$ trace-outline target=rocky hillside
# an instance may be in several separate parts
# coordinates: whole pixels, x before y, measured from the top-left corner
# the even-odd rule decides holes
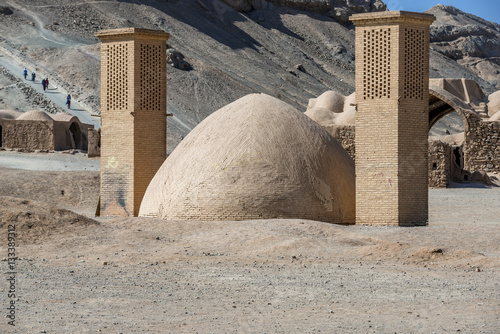
[[[168,71],[168,111],[174,114],[168,124],[169,152],[197,124],[208,115],[223,106],[249,93],[261,92],[277,97],[305,112],[309,98],[316,97],[328,90],[335,90],[345,95],[354,92],[354,30],[345,19],[353,13],[386,9],[381,0],[259,0],[188,0],[138,1],[122,0],[98,1],[83,0],[77,3],[69,0],[0,0],[0,51],[8,58],[21,59],[28,67],[47,74],[56,83],[70,91],[74,97],[97,113],[99,108],[99,43],[93,35],[97,30],[124,27],[140,27],[166,30],[173,36],[168,40],[170,64]],[[433,41],[431,55],[431,77],[467,77],[478,81],[487,94],[493,92],[500,76],[492,70],[477,70],[497,66],[494,56],[472,53],[459,59],[451,50],[463,50],[440,30],[447,31],[448,27],[464,27],[463,22],[449,19],[470,20],[470,14],[449,14],[450,7],[437,6],[430,10],[438,19],[433,30]],[[487,29],[489,39],[498,43],[498,25],[476,18],[479,26]],[[0,109],[9,108],[0,101]],[[458,34],[449,34],[459,40]],[[476,61],[475,66],[471,59],[472,55]]]
[[[222,0],[237,11],[245,12],[249,12],[253,10],[266,9],[273,9],[276,7],[286,7],[303,11],[322,14],[330,17],[341,23],[349,24],[349,16],[356,13],[362,13],[378,11],[385,11],[388,7],[380,0],[299,0]]]
[[[480,83],[489,94],[495,90],[500,90],[500,24],[487,21],[471,14],[465,13],[451,6],[437,5],[426,12],[435,15],[436,19],[435,23],[431,27],[431,49],[450,59],[455,61],[462,66],[483,79],[485,81]],[[431,71],[436,70],[433,67]]]

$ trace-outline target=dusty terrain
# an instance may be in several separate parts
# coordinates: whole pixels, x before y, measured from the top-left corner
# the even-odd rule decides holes
[[[429,227],[409,228],[344,226],[304,220],[269,220],[234,222],[193,222],[138,218],[94,218],[98,198],[99,176],[97,165],[78,154],[24,154],[0,151],[0,258],[7,256],[7,225],[16,225],[16,327],[7,324],[8,286],[6,273],[0,285],[1,320],[0,333],[414,333],[497,333],[500,326],[500,188],[471,184],[431,190]],[[168,111],[175,114],[168,122],[169,152],[197,124],[214,111],[244,95],[255,92],[271,94],[304,111],[308,99],[333,88],[345,95],[353,91],[354,75],[353,30],[324,15],[285,8],[240,13],[216,0],[119,0],[101,1],[39,0],[0,0],[0,6],[10,7],[0,12],[0,58],[12,67],[25,66],[43,76],[49,76],[54,87],[71,94],[87,111],[99,113],[99,49],[93,32],[102,29],[134,26],[166,30],[172,34],[169,45],[183,53],[192,70],[168,67]],[[431,77],[465,77],[475,79],[488,94],[498,88],[498,26],[446,8],[434,8],[439,21],[434,28],[431,55]],[[21,74],[0,72],[0,109],[28,109],[52,106],[10,76]],[[461,37],[460,27],[469,25],[472,40]],[[477,53],[482,46],[473,40],[486,44],[488,54]],[[3,274],[10,270],[6,260],[0,262]],[[444,134],[446,124],[435,133]]]
[[[17,235],[16,327],[8,326],[5,318],[0,324],[0,332],[9,333],[279,333],[497,333],[500,323],[500,187],[489,188],[475,184],[458,185],[448,189],[430,190],[430,219],[428,227],[404,228],[345,226],[305,220],[269,220],[234,222],[193,222],[138,218],[93,218],[99,180],[97,171],[45,171],[0,168],[0,233],[6,236],[8,224],[15,224]],[[3,279],[0,289],[2,308],[7,304],[7,284]],[[58,155],[78,162],[79,157]],[[7,261],[2,261],[2,271],[7,272]],[[4,250],[6,237],[2,237],[0,245]],[[66,209],[87,214],[82,216]]]

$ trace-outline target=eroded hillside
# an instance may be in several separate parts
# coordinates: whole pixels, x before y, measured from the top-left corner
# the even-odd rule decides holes
[[[316,97],[328,90],[335,90],[347,95],[354,91],[354,31],[346,22],[340,23],[332,18],[332,14],[316,11],[305,11],[288,7],[270,6],[252,7],[249,11],[240,12],[220,1],[205,0],[133,1],[122,0],[96,1],[43,0],[35,2],[26,0],[0,1],[0,6],[9,8],[0,14],[0,49],[6,56],[21,59],[26,65],[46,74],[94,112],[99,112],[99,42],[93,35],[97,30],[124,27],[138,27],[167,30],[172,36],[168,42],[174,61],[178,51],[189,65],[180,69],[168,66],[168,111],[174,114],[168,124],[169,152],[195,126],[208,115],[225,105],[249,93],[262,92],[279,98],[304,112],[309,98]],[[477,80],[487,93],[494,91],[499,75],[491,71],[477,70],[494,61],[485,56],[481,66],[450,58],[449,50],[458,46],[452,44],[441,50],[435,39],[431,53],[431,77],[465,77]],[[441,21],[443,9],[435,6],[431,12]],[[10,107],[4,104],[0,109]]]

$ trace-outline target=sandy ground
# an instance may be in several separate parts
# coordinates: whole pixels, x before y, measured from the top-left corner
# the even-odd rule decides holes
[[[0,151],[0,168],[25,169],[29,170],[50,171],[74,171],[79,170],[96,171],[100,171],[100,159],[88,159],[86,153],[75,150],[71,150],[69,151],[60,151],[53,153],[34,153],[28,154],[16,151]]]
[[[0,246],[6,255],[7,225],[16,225],[16,318],[15,327],[8,325],[6,317],[9,285],[5,277],[0,285],[0,299],[2,310],[1,333],[341,333],[497,333],[500,326],[500,187],[487,188],[472,184],[468,187],[430,190],[430,219],[428,227],[411,228],[344,226],[305,220],[268,220],[237,222],[193,222],[138,218],[107,218],[91,219],[96,204],[99,182],[98,171],[42,171],[0,168]],[[5,260],[0,263],[3,273],[10,271]],[[79,160],[78,156],[65,155],[71,160]]]

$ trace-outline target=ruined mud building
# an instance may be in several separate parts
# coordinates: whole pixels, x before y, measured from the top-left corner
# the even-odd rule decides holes
[[[500,172],[500,122],[493,116],[500,111],[493,100],[487,105],[488,99],[476,82],[466,79],[430,79],[428,96],[429,112],[428,120],[429,130],[441,118],[456,111],[462,121],[464,130],[463,135],[446,138],[438,138],[442,141],[429,137],[429,166],[428,170],[430,187],[445,187],[450,181],[459,182],[476,181],[487,182],[486,172]],[[308,111],[308,116],[317,121],[339,141],[352,157],[356,159],[355,125],[330,125],[321,120],[319,116],[314,113],[314,104]],[[458,141],[452,140],[460,136]]]
[[[10,110],[0,110],[0,147],[10,149],[22,149],[30,151],[39,150],[44,150],[48,151],[61,150],[78,149],[87,151],[88,145],[88,134],[89,130],[94,129],[93,125],[81,123],[77,117],[64,113],[54,114],[50,115],[43,111],[34,110],[23,113]]]

